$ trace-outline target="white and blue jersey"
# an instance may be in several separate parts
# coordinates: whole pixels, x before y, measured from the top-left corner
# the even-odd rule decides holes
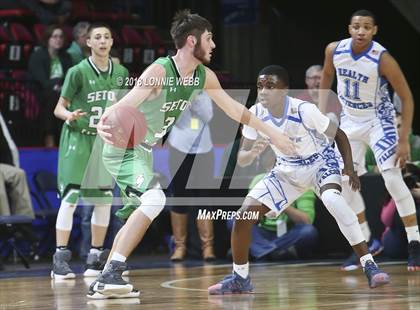
[[[294,143],[297,152],[292,156],[285,155],[273,145],[270,145],[278,157],[275,167],[269,172],[265,178],[258,182],[248,195],[264,204],[272,210],[267,216],[276,216],[280,213],[297,198],[308,189],[312,189],[319,194],[319,188],[328,183],[334,183],[341,184],[341,176],[338,161],[328,139],[325,134],[330,122],[329,118],[320,112],[316,105],[291,97],[286,97],[285,102],[283,117],[279,118],[274,117],[262,104],[258,103],[250,108],[250,112],[263,121],[288,136]],[[255,140],[260,136],[264,137],[263,134],[248,126],[244,126],[242,133],[245,139]]]
[[[393,107],[388,91],[388,84],[386,79],[380,76],[379,71],[380,58],[386,49],[373,40],[367,50],[357,55],[353,54],[351,46],[352,39],[350,38],[339,42],[334,52],[333,61],[337,77],[337,93],[343,109],[343,113],[351,117],[357,118],[360,121],[377,117],[384,109],[383,105]]]
[[[365,51],[357,55],[353,54],[351,44],[353,39],[349,38],[339,42],[334,52],[333,59],[337,77],[337,94],[343,108],[340,124],[340,128],[346,133],[350,141],[356,169],[359,175],[365,173],[364,160],[366,146],[370,146],[374,153],[379,167],[381,171],[394,167],[394,160],[397,142],[397,133],[395,123],[395,114],[394,107],[389,97],[387,80],[380,75],[379,65],[382,54],[387,50],[374,40]]]

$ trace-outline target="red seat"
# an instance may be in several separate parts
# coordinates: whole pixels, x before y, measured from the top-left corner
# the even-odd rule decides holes
[[[34,43],[34,39],[32,35],[25,26],[19,23],[11,23],[10,26],[10,30],[12,37],[13,40],[17,42],[25,43],[29,43],[33,44]]]
[[[137,30],[129,26],[123,26],[121,30],[123,41],[125,45],[134,46],[144,45],[145,44],[145,40],[144,39]]]
[[[73,38],[73,28],[71,26],[67,25],[63,25],[62,27],[61,25],[62,30],[64,31],[65,37],[67,43],[72,42]]]
[[[33,29],[36,37],[36,39],[38,42],[42,42],[44,33],[47,26],[43,24],[35,24]]]
[[[164,44],[163,43],[163,41],[158,34],[155,28],[153,27],[146,27],[148,28],[144,28],[143,31],[144,36],[150,45],[155,46]]]
[[[15,18],[29,17],[33,17],[34,15],[31,10],[25,9],[1,9],[0,12],[0,19]]]

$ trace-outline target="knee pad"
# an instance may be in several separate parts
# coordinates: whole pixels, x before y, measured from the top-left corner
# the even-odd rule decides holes
[[[92,224],[103,227],[108,227],[110,218],[111,205],[96,205],[94,208],[92,215],[91,222]]]
[[[72,204],[70,204],[66,202],[62,202],[60,206],[59,211],[57,215],[56,225],[56,229],[67,231],[71,231],[73,222],[73,215],[76,208],[76,206]]]
[[[322,192],[321,198],[324,204],[329,212],[335,219],[341,231],[350,244],[352,246],[361,243],[365,240],[356,215],[348,205],[344,199],[339,191],[334,189],[330,189]]]
[[[140,199],[141,201],[140,210],[152,221],[158,216],[164,207],[166,202],[166,196],[162,190],[157,188],[147,190],[144,194],[141,195]]]
[[[347,203],[356,214],[356,215],[361,213],[365,211],[365,204],[362,196],[359,190],[355,192],[351,189],[348,181],[344,181],[343,183],[342,181],[342,195],[345,200]]]
[[[381,172],[387,189],[389,193],[394,200],[396,204],[398,212],[401,218],[410,215],[415,214],[416,212],[414,200],[412,196],[410,191],[404,182],[401,172],[400,168],[393,168]]]

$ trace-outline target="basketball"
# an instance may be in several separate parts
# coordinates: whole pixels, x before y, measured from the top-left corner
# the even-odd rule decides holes
[[[121,148],[132,148],[143,141],[147,131],[147,124],[144,115],[136,107],[129,105],[120,105],[114,109],[113,113],[112,113],[104,119],[104,124],[110,126],[111,128],[106,130],[113,135],[110,139],[114,144],[114,146]]]

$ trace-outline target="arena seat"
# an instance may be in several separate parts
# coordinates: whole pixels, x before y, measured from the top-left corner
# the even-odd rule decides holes
[[[12,41],[10,48],[9,57],[9,61],[14,62],[18,66],[22,67],[26,67],[30,54],[36,42],[34,38],[27,28],[23,24],[17,23],[11,23],[9,27],[11,35]]]

